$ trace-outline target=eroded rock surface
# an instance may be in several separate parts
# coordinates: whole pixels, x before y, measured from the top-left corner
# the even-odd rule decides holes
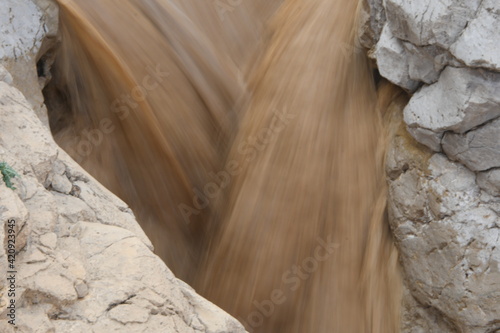
[[[375,59],[381,75],[410,93],[411,97],[403,112],[404,124],[391,144],[387,167],[390,189],[389,208],[391,224],[401,256],[407,290],[404,298],[403,332],[496,332],[500,330],[500,219],[500,54],[499,50],[500,2],[493,0],[467,0],[423,1],[387,0],[383,1],[366,1],[364,17],[365,26],[360,37],[363,45],[370,48],[369,55]]]
[[[56,146],[45,126],[39,121],[29,103],[18,90],[0,81],[0,160],[5,161],[21,175],[12,181],[17,190],[8,189],[4,183],[0,183],[0,219],[3,224],[12,219],[16,221],[16,298],[17,311],[16,316],[17,332],[166,332],[244,332],[242,326],[228,315],[196,294],[189,286],[176,279],[160,259],[152,253],[152,246],[126,205],[99,184]],[[5,278],[0,283],[2,290],[0,332],[14,331],[6,321],[6,306],[10,300],[6,292]],[[6,272],[5,232],[2,226],[0,238],[3,244],[0,256],[1,271]]]
[[[14,84],[22,92],[44,124],[48,124],[48,120],[41,90],[50,75],[48,69],[53,59],[51,49],[55,46],[58,28],[57,6],[53,0],[2,0],[2,10],[0,14],[0,25],[1,29],[0,40],[0,63],[9,71]],[[0,81],[3,73],[0,69]]]

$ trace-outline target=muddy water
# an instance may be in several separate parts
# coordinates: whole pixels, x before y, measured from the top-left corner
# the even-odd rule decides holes
[[[365,54],[355,43],[358,1],[338,0],[231,1],[167,0],[61,0],[61,42],[51,83],[45,90],[54,136],[62,147],[107,187],[128,202],[160,255],[177,276],[192,284],[203,295],[242,321],[250,332],[397,332],[400,296],[397,257],[385,217],[386,189],[383,165],[388,134],[382,115],[395,94],[390,86],[381,87],[378,94]]]

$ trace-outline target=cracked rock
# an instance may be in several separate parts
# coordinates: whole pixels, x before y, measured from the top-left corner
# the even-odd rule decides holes
[[[500,167],[500,119],[497,119],[477,129],[470,131],[465,134],[446,133],[443,139],[443,149],[450,159],[459,161],[465,165],[470,169],[474,171],[483,171],[494,168]]]
[[[409,73],[409,61],[403,44],[400,40],[393,36],[391,31],[388,25],[385,25],[382,31],[381,36],[375,48],[374,52],[380,74],[385,77],[393,83],[400,86],[406,90],[413,91],[418,87],[418,82],[411,79]]]
[[[407,106],[397,106],[404,109],[404,123],[391,144],[392,148],[388,151],[386,168],[390,189],[388,201],[390,222],[400,253],[405,275],[406,290],[402,318],[402,332],[416,333],[425,332],[441,333],[464,332],[471,333],[500,332],[499,238],[500,190],[500,129],[498,125],[500,114],[500,33],[500,3],[496,0],[461,0],[425,1],[385,0],[381,6],[367,0],[364,6],[370,17],[364,17],[361,40],[378,65],[380,75],[413,94]],[[382,16],[387,22],[379,39],[375,32]],[[413,93],[414,82],[423,86]]]
[[[417,46],[436,45],[446,49],[456,40],[469,21],[475,16],[481,0],[447,0],[437,1],[429,0],[419,1],[393,0],[385,1],[388,20],[391,29],[399,39],[407,41]]]
[[[54,198],[58,208],[60,214],[60,218],[63,218],[64,221],[74,224],[81,221],[96,222],[97,220],[95,212],[83,201],[81,199],[68,195],[63,195],[59,193],[53,193]]]
[[[462,164],[451,161],[441,154],[435,154],[421,148],[406,134],[403,124],[391,146],[388,157],[389,193],[389,215],[392,228],[400,253],[408,292],[405,297],[405,304],[414,304],[403,312],[403,332],[420,332],[417,327],[425,327],[424,331],[435,332],[489,332],[499,328],[495,321],[500,317],[500,269],[500,251],[498,247],[500,239],[500,218],[492,208],[491,202],[497,199],[489,198],[490,202],[485,202],[480,188],[476,183],[476,175]]]
[[[46,113],[46,109],[43,103],[44,99],[40,88],[38,75],[36,69],[35,71],[39,52],[44,44],[48,48],[51,43],[47,43],[47,39],[53,32],[53,20],[57,18],[57,13],[52,13],[52,15],[45,15],[45,12],[36,4],[39,0],[32,1],[24,0],[20,1],[16,0],[2,0],[2,11],[0,15],[0,25],[2,32],[0,35],[0,64],[4,66],[10,73],[13,79],[13,83],[18,87],[27,98],[30,108],[33,108],[39,118],[48,128],[48,118]],[[43,0],[39,2],[46,2],[49,0]],[[56,42],[54,37],[52,43]]]
[[[451,61],[447,51],[435,46],[431,46],[417,47],[410,43],[403,42],[404,47],[409,58],[408,61],[408,72],[410,79],[428,84],[431,84],[437,81],[440,73],[444,66]]]
[[[492,196],[496,196],[500,197],[500,169],[495,169],[489,171],[478,173],[477,178],[478,185]]]
[[[40,244],[48,248],[52,249],[52,250],[56,248],[57,244],[57,235],[54,233],[48,233],[41,236],[40,237]]]
[[[481,7],[478,12],[477,17],[472,20],[461,34],[455,43],[451,46],[450,50],[454,56],[470,67],[479,67],[488,68],[496,71],[500,71],[500,54],[498,47],[500,44],[500,13],[500,3],[495,0],[483,0]]]
[[[439,151],[440,138],[446,130],[458,133],[463,133],[500,115],[500,73],[496,73],[460,68],[447,67],[442,73],[437,83],[424,87],[413,96],[404,111],[404,119],[409,128],[410,133],[419,141],[435,151]]]
[[[122,304],[115,307],[108,312],[108,316],[113,319],[123,324],[136,323],[144,323],[148,320],[150,315],[148,310],[140,307],[133,304]]]

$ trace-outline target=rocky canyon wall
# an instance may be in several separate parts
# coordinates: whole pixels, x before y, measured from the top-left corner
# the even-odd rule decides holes
[[[407,290],[404,302],[403,332],[498,332],[500,328],[500,169],[500,2],[493,0],[447,0],[443,1],[367,0],[364,6],[365,13],[360,34],[360,43],[369,49],[370,56],[375,60],[381,75],[411,94],[411,98],[402,115],[404,122],[392,142],[386,168],[390,188],[389,211],[392,229],[400,252]]]

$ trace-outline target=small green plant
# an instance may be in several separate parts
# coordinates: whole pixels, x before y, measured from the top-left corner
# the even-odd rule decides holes
[[[19,174],[14,170],[5,162],[0,162],[0,171],[3,177],[3,180],[8,188],[15,190],[16,189],[13,185],[11,181],[11,179],[15,177],[19,177]]]

